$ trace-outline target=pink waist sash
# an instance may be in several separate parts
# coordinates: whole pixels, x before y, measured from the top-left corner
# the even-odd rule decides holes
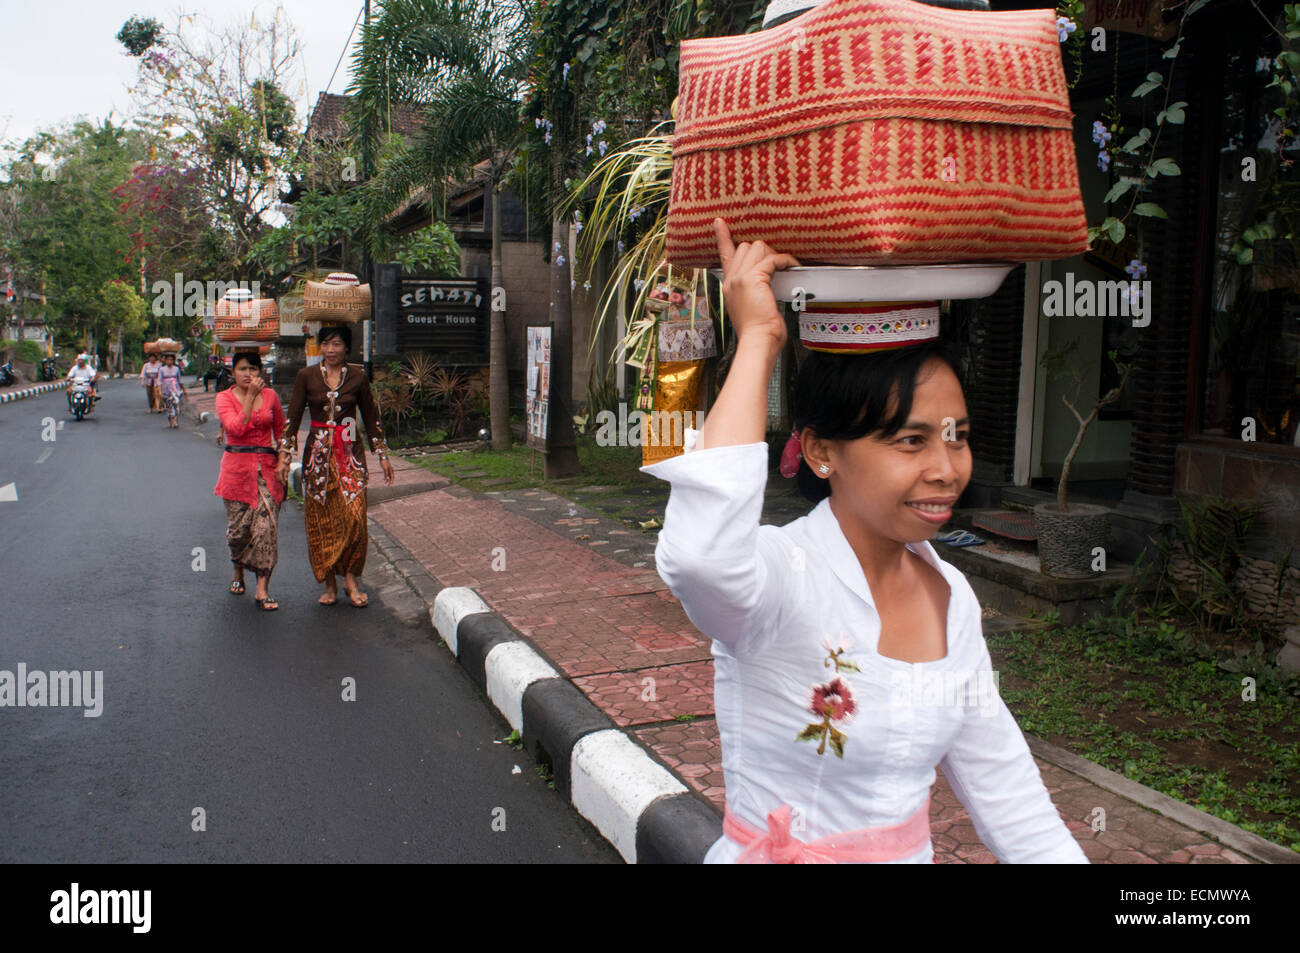
[[[929,796],[912,817],[898,825],[850,831],[806,843],[792,836],[790,831],[791,807],[783,805],[767,815],[768,831],[764,833],[725,809],[723,833],[746,848],[736,862],[744,863],[876,863],[900,860],[915,855],[929,843]]]

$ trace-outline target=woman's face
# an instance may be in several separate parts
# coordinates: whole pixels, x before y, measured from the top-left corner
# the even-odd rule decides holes
[[[236,384],[240,387],[245,389],[251,386],[254,381],[260,377],[260,371],[256,366],[245,360],[237,360],[235,364],[233,372]]]
[[[168,366],[172,366],[175,362],[175,356],[169,353],[166,357],[165,362]]]
[[[328,363],[335,366],[342,364],[346,356],[347,350],[342,339],[337,336],[330,336],[320,343],[322,358]]]
[[[820,462],[829,465],[833,504],[837,517],[851,519],[873,534],[905,543],[930,539],[941,525],[952,517],[952,508],[970,480],[972,469],[968,414],[961,385],[953,371],[942,360],[932,359],[923,366],[917,378],[911,411],[902,429],[886,439],[879,432],[849,441],[810,441],[810,464],[816,472]]]

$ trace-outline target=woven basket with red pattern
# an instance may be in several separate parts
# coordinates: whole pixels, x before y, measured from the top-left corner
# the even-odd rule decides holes
[[[280,327],[278,311],[274,299],[256,299],[245,301],[223,299],[216,303],[214,333],[219,341],[274,341],[279,335]]]
[[[1079,187],[1068,93],[1053,10],[986,12],[947,10],[907,0],[831,0],[764,33],[683,42],[665,256],[675,266],[716,267],[719,263],[711,220],[725,218],[736,242],[762,240],[808,264],[867,265],[1052,260],[1079,254],[1087,248],[1087,225]]]

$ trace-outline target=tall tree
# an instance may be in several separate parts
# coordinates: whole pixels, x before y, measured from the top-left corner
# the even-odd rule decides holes
[[[49,309],[47,318],[57,331],[82,334],[102,345],[109,327],[102,308],[101,288],[116,279],[130,282],[137,277],[130,262],[133,243],[128,224],[119,213],[114,189],[129,178],[132,168],[147,157],[150,143],[146,136],[106,121],[97,125],[82,121],[60,131],[39,133],[18,148],[6,167],[3,246],[5,255],[14,265],[26,288],[44,287]]]
[[[226,238],[225,256],[232,273],[265,230],[279,202],[282,170],[296,151],[301,132],[292,102],[285,91],[299,82],[299,45],[282,7],[277,7],[272,16],[253,17],[221,28],[196,15],[178,15],[175,27],[167,30],[153,20],[129,19],[118,36],[129,54],[139,59],[137,81],[132,90],[140,123],[168,143],[182,168],[197,170],[209,218]]]
[[[524,137],[520,111],[532,41],[527,0],[381,0],[375,18],[365,27],[354,62],[352,87],[362,139],[384,131],[392,105],[402,103],[421,109],[423,130],[404,145],[384,171],[369,184],[374,217],[381,217],[408,200],[417,189],[427,189],[434,210],[444,204],[449,184],[477,177],[483,182],[492,212],[491,285],[502,289],[500,191],[517,158]],[[492,447],[503,450],[510,444],[505,310],[491,312],[489,379]]]

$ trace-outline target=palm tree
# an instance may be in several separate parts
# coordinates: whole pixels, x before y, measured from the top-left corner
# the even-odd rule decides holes
[[[351,86],[363,150],[372,149],[379,130],[385,127],[393,103],[416,105],[422,112],[422,131],[402,146],[368,186],[371,220],[377,222],[421,188],[429,190],[431,208],[444,206],[450,183],[478,178],[489,194],[492,215],[491,288],[502,288],[500,192],[516,160],[525,135],[519,114],[532,47],[527,0],[381,0],[375,18],[363,29]],[[489,395],[493,449],[506,449],[510,444],[505,310],[491,311]]]

